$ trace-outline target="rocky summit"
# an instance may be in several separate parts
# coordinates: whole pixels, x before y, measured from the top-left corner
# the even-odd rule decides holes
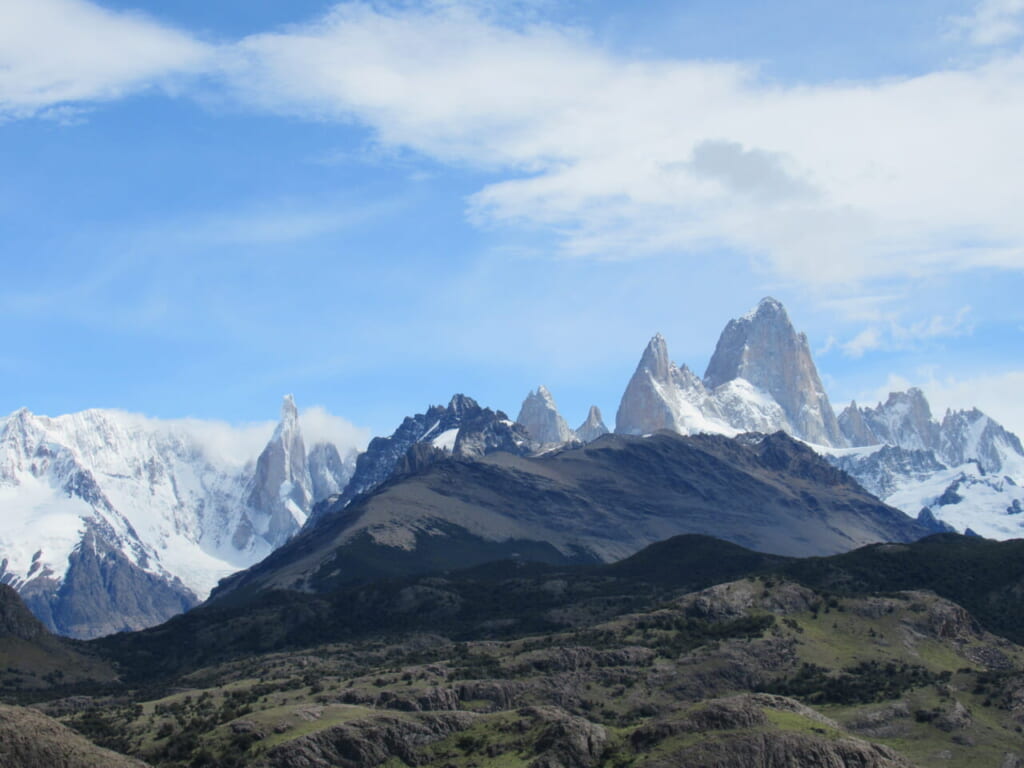
[[[589,443],[604,435],[609,433],[609,429],[605,424],[600,410],[596,405],[592,405],[589,410],[586,420],[575,431],[577,439],[584,443]]]
[[[766,393],[780,405],[791,427],[790,433],[814,444],[841,446],[845,442],[812,358],[806,336],[796,332],[782,304],[771,297],[762,300],[756,308],[742,318],[731,320],[721,334],[704,376],[704,385],[713,390],[738,379],[743,379],[762,392]]]
[[[846,445],[809,351],[805,335],[796,333],[781,303],[768,297],[746,316],[730,321],[722,333],[703,380],[684,365],[680,368],[670,361],[666,340],[658,333],[648,345],[621,399],[616,419],[616,432],[627,434],[649,434],[662,428],[685,434],[708,432],[732,435],[749,431],[771,432],[781,430],[812,443],[837,447]]]
[[[835,417],[811,356],[806,337],[795,330],[780,302],[767,297],[745,316],[729,322],[720,337],[703,379],[671,361],[666,341],[659,333],[650,340],[623,394],[616,417],[616,433],[642,435],[667,430],[681,434],[711,433],[728,435],[781,430],[808,443],[863,484],[868,491],[938,530],[954,529],[1002,539],[1024,535],[1024,451],[1018,438],[979,410],[949,411],[937,422],[921,389],[891,393],[886,402],[865,408],[853,403]]]
[[[412,470],[446,456],[476,458],[498,451],[522,454],[531,452],[535,445],[522,426],[509,420],[505,413],[481,407],[474,399],[462,394],[455,394],[447,406],[433,405],[426,412],[406,417],[390,437],[375,437],[356,461],[351,478],[340,493],[327,499],[316,508],[307,526],[311,527],[326,513],[343,509],[359,496],[370,493],[397,472]]]
[[[524,427],[531,438],[542,446],[563,444],[576,439],[576,435],[559,413],[553,397],[547,388],[541,384],[536,391],[531,391],[523,402],[516,422]]]

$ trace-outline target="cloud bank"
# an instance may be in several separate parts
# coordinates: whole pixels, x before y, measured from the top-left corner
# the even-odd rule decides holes
[[[459,1],[424,5],[346,2],[313,22],[214,46],[148,19],[104,10],[83,0],[2,0],[7,22],[0,33],[0,115],[22,117],[113,98],[190,74],[218,83],[222,96],[261,112],[365,126],[378,144],[494,175],[468,201],[467,216],[482,227],[527,227],[552,234],[563,256],[620,260],[667,253],[704,258],[723,249],[748,255],[770,275],[832,290],[871,281],[981,268],[1024,270],[1024,217],[1019,216],[1019,180],[1024,174],[1024,55],[1002,47],[982,62],[911,77],[820,85],[768,82],[753,66],[738,62],[623,56],[603,47],[582,30],[542,23],[539,13],[515,14],[513,22]],[[985,0],[965,23],[976,44],[1004,43],[1017,37],[1022,0]]]

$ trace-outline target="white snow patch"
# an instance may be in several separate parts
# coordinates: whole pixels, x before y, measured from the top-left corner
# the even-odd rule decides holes
[[[443,432],[432,441],[432,445],[437,448],[448,451],[450,453],[454,451],[456,440],[459,430],[457,427]]]

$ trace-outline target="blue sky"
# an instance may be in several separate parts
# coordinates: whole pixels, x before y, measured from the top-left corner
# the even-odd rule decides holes
[[[383,434],[407,415],[460,391],[514,415],[527,391],[544,382],[574,426],[596,402],[611,425],[621,393],[650,335],[664,333],[674,359],[702,373],[723,325],[770,293],[780,299],[809,338],[833,402],[873,401],[890,389],[920,384],[939,408],[977,405],[1024,434],[1024,193],[1024,0],[903,2],[557,2],[324,3],[255,1],[148,4],[75,0],[0,0],[0,316],[7,330],[0,351],[0,409],[56,414],[91,407],[117,407],[162,417],[192,416],[246,422],[271,419],[284,392]]]

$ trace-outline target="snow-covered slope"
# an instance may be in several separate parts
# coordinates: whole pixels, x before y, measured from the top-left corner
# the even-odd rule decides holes
[[[833,462],[857,478],[866,489],[909,514],[931,516],[961,533],[967,530],[989,538],[1002,539],[1024,537],[1024,451],[1018,438],[979,410],[947,411],[941,423],[934,419],[923,391],[913,388],[905,392],[891,393],[885,403],[870,408],[851,403],[839,417],[840,424],[854,448],[831,452]]]
[[[51,418],[20,409],[0,423],[0,578],[17,589],[51,630],[82,637],[157,623],[205,597],[220,578],[260,560],[298,529],[316,500],[293,400],[286,397],[282,421],[258,460],[211,438],[211,424],[197,421],[163,421],[114,410],[92,410]],[[345,461],[318,464],[319,485],[339,487],[347,481]],[[352,455],[355,445],[335,446],[335,455]],[[126,594],[142,590],[153,595]],[[228,426],[215,428],[222,435]]]

